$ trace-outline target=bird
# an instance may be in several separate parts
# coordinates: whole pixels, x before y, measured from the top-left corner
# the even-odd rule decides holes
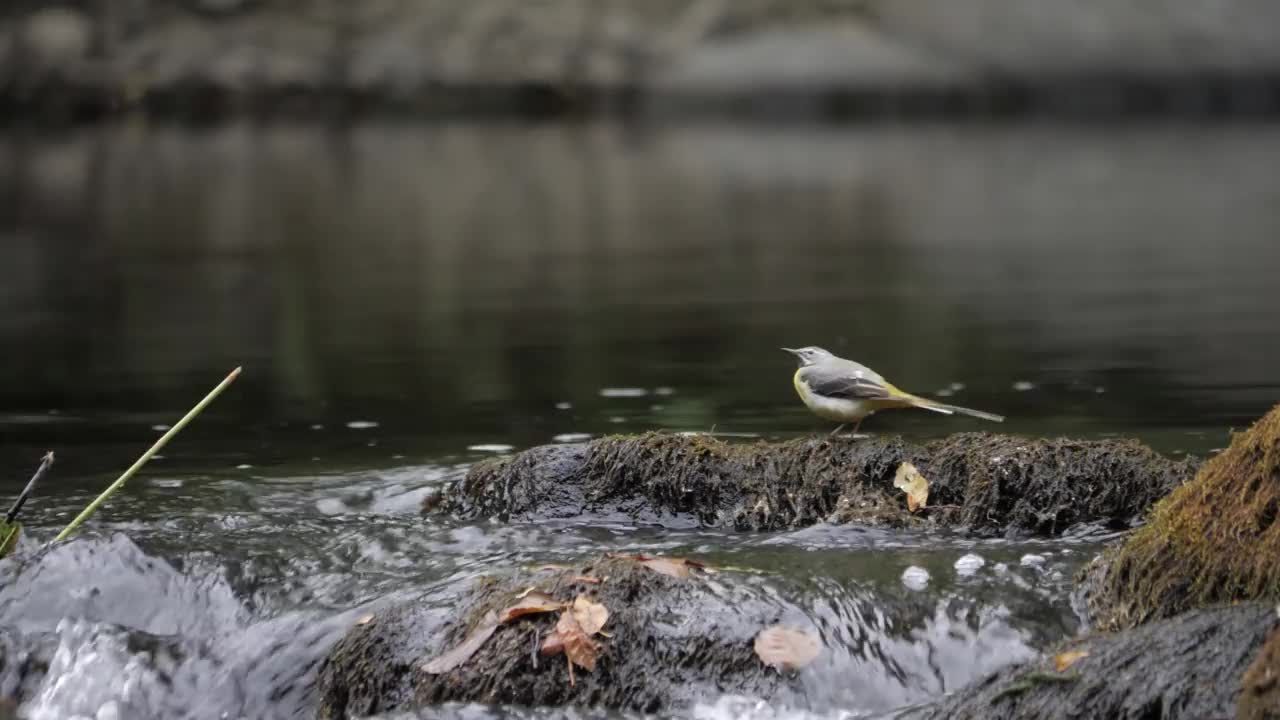
[[[879,374],[864,365],[838,356],[820,347],[809,346],[797,349],[780,348],[798,358],[799,366],[793,379],[795,389],[806,406],[819,417],[842,423],[830,434],[835,435],[849,423],[854,423],[855,434],[865,418],[878,411],[886,409],[919,408],[947,415],[960,414],[995,422],[1004,422],[1003,416],[967,408],[940,403],[905,392],[896,387]]]

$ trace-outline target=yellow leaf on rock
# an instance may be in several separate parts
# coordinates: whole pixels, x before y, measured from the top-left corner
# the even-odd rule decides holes
[[[929,485],[927,481],[911,463],[902,463],[898,469],[894,481],[894,486],[906,492],[909,511],[914,512],[919,509],[926,507],[929,490]]]
[[[1056,671],[1063,672],[1080,659],[1089,655],[1088,651],[1084,650],[1076,650],[1060,653],[1054,657],[1054,663]]]

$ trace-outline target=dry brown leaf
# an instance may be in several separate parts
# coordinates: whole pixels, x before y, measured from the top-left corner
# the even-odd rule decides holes
[[[499,619],[500,623],[505,624],[525,615],[553,612],[564,608],[565,604],[560,602],[545,592],[534,590],[521,593],[517,603],[505,609]]]
[[[584,595],[577,595],[571,609],[574,618],[583,632],[588,636],[592,635],[600,631],[608,620],[609,612],[604,605],[592,601]]]
[[[565,654],[571,662],[589,672],[594,670],[597,655],[595,643],[579,624],[572,612],[563,612],[556,628],[556,632],[562,636]]]
[[[820,653],[822,646],[820,639],[812,631],[779,625],[775,625],[761,631],[755,638],[754,649],[761,661],[767,665],[786,670],[799,669],[811,663]]]
[[[540,653],[545,656],[552,656],[564,652],[569,663],[570,682],[574,684],[573,667],[575,665],[589,672],[594,670],[598,647],[590,637],[601,630],[608,617],[608,611],[603,605],[594,602],[580,594],[571,607],[562,611],[555,628],[545,639],[540,649]]]
[[[421,669],[428,674],[439,674],[447,672],[464,664],[492,635],[498,626],[499,622],[496,613],[490,611],[476,628],[472,630],[464,640],[456,646],[445,653],[423,664]]]
[[[635,560],[649,569],[662,574],[677,578],[688,578],[690,574],[690,564],[686,560],[678,558],[655,557],[637,556]]]
[[[895,476],[894,487],[901,489],[906,493],[909,512],[914,512],[918,509],[926,507],[929,489],[929,485],[927,481],[911,463],[902,463],[899,467]]]
[[[1089,652],[1085,650],[1075,650],[1061,653],[1054,657],[1054,663],[1056,671],[1063,672],[1080,659],[1089,655]]]

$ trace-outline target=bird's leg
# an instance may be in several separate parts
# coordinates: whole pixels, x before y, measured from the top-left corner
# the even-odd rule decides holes
[[[843,423],[830,433],[829,438],[834,437],[846,426]]]
[[[863,419],[859,419],[855,424],[853,430],[852,435],[856,436],[861,423]]]

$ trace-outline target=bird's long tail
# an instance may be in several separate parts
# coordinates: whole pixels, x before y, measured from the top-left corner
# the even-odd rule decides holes
[[[945,414],[960,414],[995,422],[1003,422],[1005,418],[1003,416],[958,406],[945,404],[912,395],[910,399],[913,405],[918,408],[925,409]]]

